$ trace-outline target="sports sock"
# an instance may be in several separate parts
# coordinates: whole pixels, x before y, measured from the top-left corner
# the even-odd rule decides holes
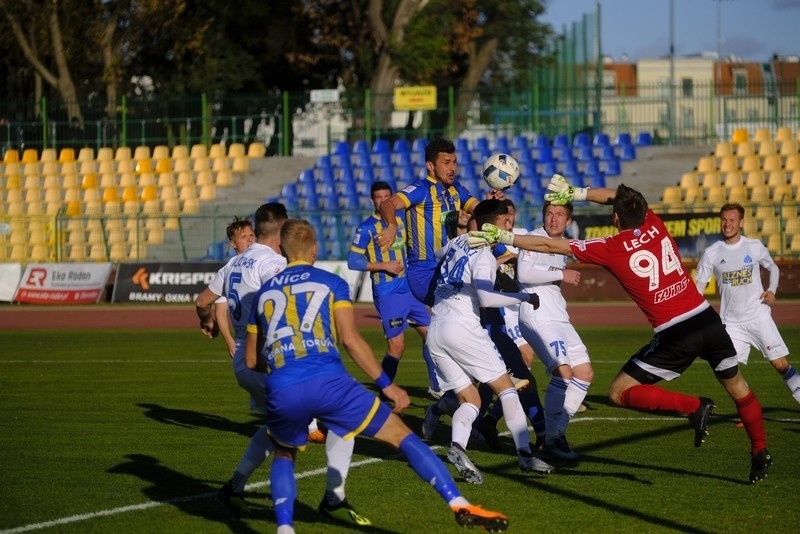
[[[332,493],[338,500],[338,502],[333,502],[329,499],[329,504],[337,504],[345,499],[345,483],[349,470],[353,453],[355,440],[346,440],[330,431],[327,435],[325,444],[327,461],[328,466],[327,470],[326,493]]]
[[[791,365],[789,365],[786,371],[782,376],[785,382],[787,387],[790,391],[794,399],[798,402],[800,402],[800,374],[798,374],[796,369]]]
[[[578,409],[585,398],[587,394],[590,383],[586,381],[577,378],[573,376],[568,385],[565,393],[564,408],[564,412],[559,421],[559,434],[564,435],[570,420],[576,414]]]
[[[530,451],[530,437],[527,426],[527,422],[525,412],[520,403],[518,392],[514,388],[510,388],[501,392],[498,396],[503,408],[503,413],[507,427],[509,428],[517,450]]]
[[[434,415],[440,416],[443,414],[452,416],[458,408],[460,404],[456,396],[451,392],[447,392],[442,397],[434,406]]]
[[[294,475],[294,462],[291,458],[276,457],[273,461],[270,476],[270,483],[272,496],[276,517],[276,523],[279,527],[283,525],[293,525],[293,510],[296,497],[296,483]]]
[[[308,426],[308,430],[309,434],[319,429],[317,420],[313,417],[312,419]]]
[[[740,418],[751,442],[751,451],[754,455],[766,446],[766,434],[762,414],[762,410],[759,401],[751,390],[750,393],[744,397],[739,399],[735,399],[735,404]]]
[[[534,429],[536,435],[544,435],[545,431],[545,411],[539,398],[537,389],[531,385],[527,388],[519,393],[520,402],[524,410]]]
[[[423,343],[422,352],[422,357],[426,364],[427,369],[429,378],[429,386],[435,391],[439,391],[441,390],[435,370],[435,366],[432,360],[428,349],[427,344]]]
[[[399,449],[406,457],[411,468],[426,482],[432,485],[445,501],[452,505],[453,501],[462,497],[449,471],[439,458],[415,434],[411,433],[400,442]],[[468,504],[456,500],[456,504]]]
[[[239,492],[243,491],[247,481],[252,474],[266,459],[274,449],[272,442],[267,434],[266,425],[259,428],[251,438],[247,448],[240,461],[231,479],[231,484],[233,492]]]
[[[559,376],[552,376],[545,391],[545,405],[546,409],[545,416],[545,431],[547,440],[555,439],[559,437],[559,424],[561,416],[564,410],[564,405],[566,390],[568,386],[568,382]]]
[[[699,408],[700,404],[699,398],[667,390],[654,385],[643,384],[631,387],[624,391],[621,396],[621,405],[625,407],[630,408],[648,411],[672,411],[687,414],[691,414]]]
[[[452,416],[451,441],[456,443],[466,450],[473,424],[477,417],[479,412],[478,407],[470,403],[462,403]]]
[[[400,358],[386,353],[383,358],[381,366],[385,374],[386,374],[393,382],[397,373]]]

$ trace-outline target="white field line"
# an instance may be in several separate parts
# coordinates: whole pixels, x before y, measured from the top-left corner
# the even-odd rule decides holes
[[[10,529],[0,530],[0,534],[15,534],[90,520],[94,518],[115,515],[130,512],[146,510],[166,505],[210,498],[216,495],[216,491],[173,498],[161,501],[153,501],[70,516],[44,522],[30,524]],[[684,418],[666,416],[658,417],[604,417],[578,416],[569,423],[637,421],[651,421],[680,420]],[[350,470],[375,463],[380,463],[392,458],[396,458],[400,455],[392,455],[386,458],[369,458],[353,462]],[[326,475],[327,466],[295,474],[297,479]],[[269,486],[270,481],[264,481],[247,484],[246,489],[250,491]],[[800,419],[792,418],[776,420],[782,422],[798,422]],[[434,451],[444,448],[443,446],[436,445],[429,447]],[[505,437],[511,433],[507,431],[499,434]]]

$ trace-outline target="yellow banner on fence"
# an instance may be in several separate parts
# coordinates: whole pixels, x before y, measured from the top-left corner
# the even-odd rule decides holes
[[[396,87],[394,90],[394,106],[395,110],[409,111],[424,110],[432,110],[437,108],[437,90],[436,86],[412,86],[410,87]]]

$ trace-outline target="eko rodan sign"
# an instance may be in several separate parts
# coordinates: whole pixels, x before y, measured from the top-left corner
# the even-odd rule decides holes
[[[118,267],[112,298],[112,302],[178,303],[192,303],[200,292],[207,287],[223,264],[218,262],[172,263],[152,262],[154,263],[122,263]]]
[[[27,265],[18,285],[14,298],[16,302],[39,304],[86,304],[95,303],[99,300],[108,280],[111,267],[111,263],[33,263]]]

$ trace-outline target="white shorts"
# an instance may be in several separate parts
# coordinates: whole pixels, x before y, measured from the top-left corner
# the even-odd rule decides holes
[[[765,316],[745,324],[726,324],[725,327],[733,342],[736,350],[738,363],[747,364],[751,346],[759,350],[768,361],[772,361],[787,356],[789,352],[787,347],[783,340],[773,319],[769,316]]]
[[[557,367],[563,365],[569,365],[573,367],[590,362],[588,351],[574,327],[569,322],[527,321],[523,318],[520,322],[520,329],[524,337],[534,350],[545,366],[548,374],[552,374]]]
[[[467,324],[454,320],[438,321],[434,318],[430,324],[426,341],[441,389],[445,391],[460,391],[472,384],[473,379],[483,383],[490,383],[506,373],[505,364],[497,349],[486,331],[478,324],[471,322]]]
[[[247,368],[244,362],[245,342],[243,339],[236,338],[236,350],[234,358],[232,362],[234,375],[240,387],[249,393],[250,397],[250,409],[263,414],[267,414],[266,404],[265,381],[265,373],[257,371]]]
[[[511,338],[518,347],[527,344],[527,342],[522,335],[519,325],[519,304],[505,307],[503,311],[504,313],[504,321],[507,335]]]

